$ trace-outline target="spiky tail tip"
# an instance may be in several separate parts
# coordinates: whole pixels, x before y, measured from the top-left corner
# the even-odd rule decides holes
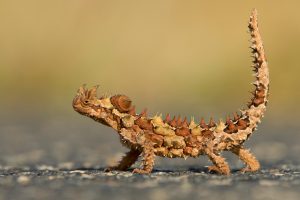
[[[241,110],[242,114],[240,118],[241,118],[237,123],[239,131],[233,136],[238,143],[241,144],[246,141],[249,136],[253,133],[264,114],[266,110],[266,107],[269,90],[269,72],[266,58],[262,41],[261,36],[259,32],[257,18],[257,11],[258,10],[254,9],[251,14],[249,24],[248,26],[251,37],[251,45],[253,61],[253,65],[252,65],[254,73],[256,79],[253,84],[255,87],[254,91],[252,92],[253,96],[251,100],[248,105],[248,108]],[[228,125],[227,130],[231,127]]]
[[[253,61],[253,65],[252,65],[254,73],[256,80],[253,84],[255,88],[253,92],[253,96],[250,102],[246,111],[246,115],[250,118],[250,124],[255,128],[257,124],[263,116],[266,109],[266,105],[268,101],[269,87],[269,71],[261,36],[259,32],[258,26],[257,15],[257,11],[258,10],[254,9],[251,14],[249,23],[248,27],[250,32],[251,38],[251,45]]]

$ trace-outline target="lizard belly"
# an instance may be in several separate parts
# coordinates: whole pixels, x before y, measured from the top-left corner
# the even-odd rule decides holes
[[[187,146],[183,148],[169,148],[165,147],[161,146],[163,147],[158,147],[154,148],[154,152],[156,156],[172,158],[176,158],[177,157],[181,158],[192,157],[196,157],[204,153],[199,148],[195,147],[189,147]]]

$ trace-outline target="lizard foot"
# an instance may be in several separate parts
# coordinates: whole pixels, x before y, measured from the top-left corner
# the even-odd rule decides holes
[[[149,174],[150,172],[151,171],[147,170],[135,168],[132,172],[132,173],[141,174]]]
[[[244,167],[246,168],[242,168],[240,171],[241,173],[252,172],[258,171],[258,167],[257,169],[253,169],[249,167]]]
[[[212,166],[208,166],[208,171],[211,172],[219,174],[230,175],[230,170],[227,168],[221,169],[214,165]]]
[[[221,172],[219,168],[214,165],[212,166],[208,166],[208,171],[210,172],[217,173],[221,174]]]
[[[114,170],[110,167],[106,168],[105,167],[104,172],[110,172]]]
[[[117,167],[108,167],[104,169],[104,172],[109,172],[117,170],[122,170],[117,168]]]

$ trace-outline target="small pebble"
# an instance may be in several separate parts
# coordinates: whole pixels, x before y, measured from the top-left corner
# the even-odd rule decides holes
[[[27,176],[22,176],[24,175],[20,176],[17,178],[17,182],[23,185],[27,185],[30,181],[30,178]]]
[[[274,186],[280,184],[278,182],[269,180],[260,180],[259,183],[261,186]]]
[[[81,177],[85,179],[94,179],[95,177],[95,176],[87,174],[82,174]]]
[[[58,166],[59,169],[66,169],[70,170],[74,167],[74,163],[70,162],[65,162],[63,163],[59,163]]]
[[[80,170],[74,170],[69,172],[70,174],[77,173],[82,174],[86,173],[86,171]]]
[[[39,170],[50,170],[51,171],[56,169],[52,166],[44,165],[40,165],[36,168]]]

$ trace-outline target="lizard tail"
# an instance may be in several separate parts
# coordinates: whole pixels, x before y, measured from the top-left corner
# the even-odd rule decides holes
[[[250,123],[255,124],[259,123],[261,118],[262,118],[266,109],[266,105],[268,101],[269,89],[269,71],[267,62],[261,36],[259,32],[257,18],[257,11],[258,10],[254,9],[251,15],[249,23],[249,29],[251,36],[251,41],[252,45],[251,46],[253,58],[254,58],[253,63],[254,74],[257,80],[252,84],[255,86],[255,90],[253,92],[253,96],[250,102],[246,111],[246,115],[249,117]]]
[[[252,54],[254,59],[253,62],[254,74],[257,80],[253,83],[255,87],[255,89],[253,93],[253,97],[250,102],[248,106],[249,109],[256,108],[260,108],[264,107],[264,109],[260,109],[263,115],[263,113],[268,100],[269,88],[269,71],[267,62],[263,45],[260,33],[259,32],[257,18],[257,11],[258,10],[254,9],[250,18],[249,27],[248,25],[251,36],[251,43]]]
[[[254,91],[252,92],[253,96],[250,101],[247,109],[241,110],[242,113],[241,120],[247,128],[241,131],[238,131],[235,135],[236,139],[240,144],[244,142],[251,134],[256,128],[262,117],[263,117],[266,110],[266,106],[268,101],[269,89],[269,71],[264,49],[260,33],[259,32],[257,18],[257,11],[258,10],[254,9],[251,14],[249,23],[248,27],[251,35],[251,43],[252,57],[254,58],[252,67],[253,67],[254,74],[256,78],[255,82],[253,84],[255,87]],[[243,123],[240,124],[243,125]]]

